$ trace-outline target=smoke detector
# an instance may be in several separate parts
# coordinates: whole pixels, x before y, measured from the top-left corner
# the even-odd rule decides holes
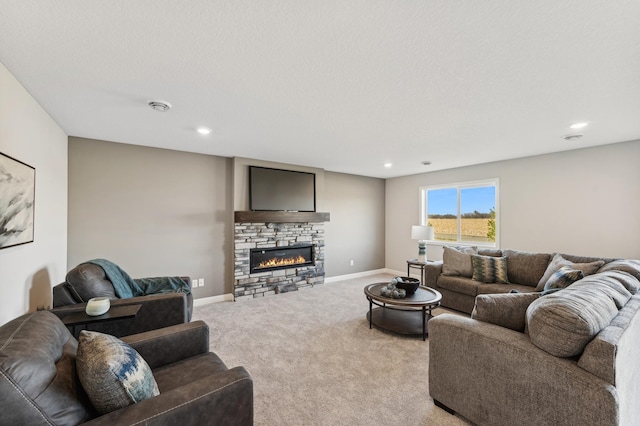
[[[168,102],[160,100],[154,100],[148,102],[148,105],[153,109],[160,112],[165,112],[171,109],[172,105]]]
[[[576,140],[584,136],[583,134],[568,134],[570,135],[565,135],[563,138],[568,141],[571,141]]]

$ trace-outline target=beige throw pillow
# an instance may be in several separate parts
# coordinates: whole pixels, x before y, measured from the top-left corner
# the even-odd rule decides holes
[[[459,247],[459,248],[443,247],[443,256],[442,275],[457,276],[461,276],[471,278],[473,274],[473,269],[471,259],[471,254],[477,254],[477,247]]]

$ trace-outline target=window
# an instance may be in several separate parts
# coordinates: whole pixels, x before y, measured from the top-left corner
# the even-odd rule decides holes
[[[498,179],[461,183],[448,185],[421,187],[421,211],[420,216],[422,225],[433,225],[435,233],[435,241],[492,246],[497,246],[498,236]]]

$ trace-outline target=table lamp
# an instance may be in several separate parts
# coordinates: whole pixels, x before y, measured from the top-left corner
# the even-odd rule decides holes
[[[418,261],[422,262],[426,262],[426,240],[434,240],[434,230],[433,226],[412,226],[411,233],[411,238],[414,240],[418,240]]]

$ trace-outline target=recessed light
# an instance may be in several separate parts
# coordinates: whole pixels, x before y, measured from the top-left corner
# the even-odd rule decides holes
[[[432,164],[432,162],[430,161],[422,161],[421,165],[422,164],[426,166],[428,166]]]
[[[587,122],[577,122],[579,123],[575,123],[570,126],[571,129],[581,129],[589,125],[589,123]]]
[[[384,166],[386,168],[391,168],[393,164],[391,163],[385,163]]]
[[[197,130],[197,132],[203,135],[207,135],[211,133],[211,129],[210,129],[203,127],[199,127]]]

